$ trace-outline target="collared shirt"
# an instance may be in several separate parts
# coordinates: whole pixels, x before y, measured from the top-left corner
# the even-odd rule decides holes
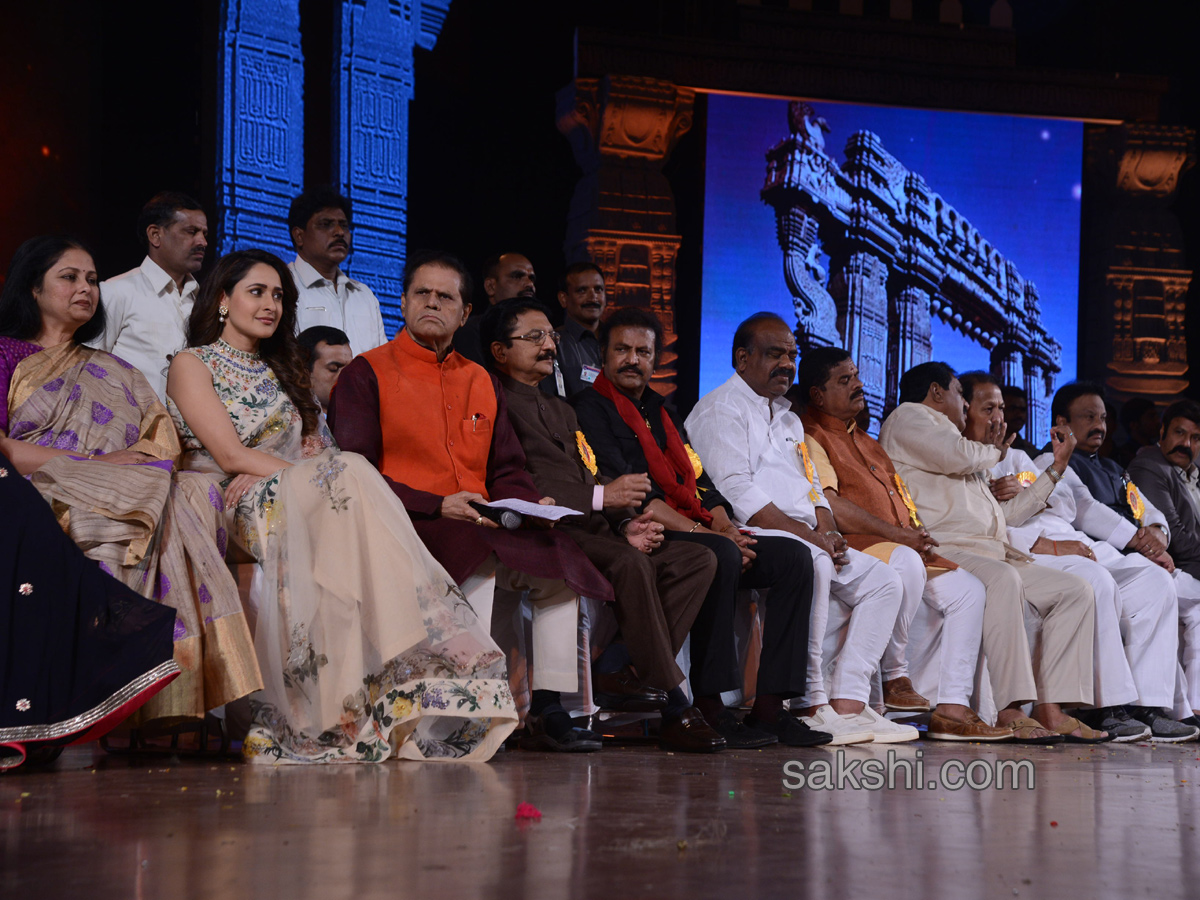
[[[717,488],[733,506],[735,521],[744,524],[770,503],[785,514],[811,528],[817,528],[816,508],[830,508],[822,493],[819,477],[814,471],[810,481],[801,450],[804,443],[804,430],[799,418],[791,409],[790,401],[782,397],[769,400],[756,394],[736,372],[723,384],[700,399],[686,420],[687,431],[694,447]]]
[[[561,330],[558,351],[558,363],[562,374],[567,398],[572,397],[592,384],[602,368],[602,356],[597,336],[567,315]]]
[[[879,442],[906,483],[928,532],[944,547],[956,547],[1000,559],[1025,556],[1008,542],[1009,518],[1015,526],[1023,523],[1032,515],[1044,508],[1054,485],[1048,475],[1041,478],[1015,498],[1002,505],[991,495],[988,472],[1000,462],[1000,450],[994,446],[967,439],[944,414],[924,404],[911,402],[898,405],[881,426]]]
[[[105,332],[91,345],[115,355],[139,369],[161,400],[166,401],[166,373],[169,357],[184,347],[186,323],[191,312],[198,288],[196,279],[188,275],[180,291],[173,278],[147,256],[139,267],[103,282],[100,287],[107,318]]]
[[[1200,468],[1193,464],[1185,470],[1175,466],[1175,473],[1182,483],[1197,515],[1200,516]]]
[[[296,318],[297,333],[313,326],[323,325],[341,329],[348,336],[352,353],[357,355],[387,343],[379,301],[367,286],[346,276],[339,268],[332,280],[327,279],[305,260],[298,256],[288,267],[294,278],[299,293]]]

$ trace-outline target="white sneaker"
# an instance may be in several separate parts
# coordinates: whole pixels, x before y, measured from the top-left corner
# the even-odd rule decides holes
[[[909,741],[918,739],[919,731],[914,727],[898,723],[881,716],[867,705],[861,713],[854,715],[841,716],[842,720],[852,722],[855,728],[860,729],[865,728],[871,732],[873,741],[877,743],[892,743]]]
[[[858,721],[862,716],[841,716],[830,705],[826,704],[818,708],[814,715],[797,717],[811,729],[833,735],[833,739],[829,745],[839,745],[869,742],[873,740],[874,726],[871,722]]]

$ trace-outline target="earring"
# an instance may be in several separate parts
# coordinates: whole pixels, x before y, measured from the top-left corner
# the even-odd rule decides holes
[[[229,311],[227,306],[221,305],[218,310],[219,314],[219,320],[221,324],[225,323]]]

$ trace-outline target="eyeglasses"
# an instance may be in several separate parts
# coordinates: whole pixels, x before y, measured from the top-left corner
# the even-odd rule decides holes
[[[560,333],[553,331],[549,331],[535,330],[523,335],[513,335],[511,339],[526,341],[536,344],[542,344],[545,339],[548,335],[557,344],[560,338]]]

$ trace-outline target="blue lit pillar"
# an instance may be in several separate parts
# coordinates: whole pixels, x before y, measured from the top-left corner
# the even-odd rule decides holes
[[[409,104],[413,96],[413,47],[432,49],[446,17],[451,0],[342,0],[335,37],[336,62],[333,93],[334,169],[342,192],[353,201],[354,244],[346,269],[355,278],[370,286],[380,301],[388,334],[393,335],[402,322],[399,308],[407,231],[408,132]]]
[[[250,247],[266,248],[290,260],[293,253],[285,222],[291,198],[300,192],[303,181],[303,64],[298,3],[281,0],[224,0],[221,6],[219,33],[219,62],[220,102],[217,120],[217,246],[221,254]]]

